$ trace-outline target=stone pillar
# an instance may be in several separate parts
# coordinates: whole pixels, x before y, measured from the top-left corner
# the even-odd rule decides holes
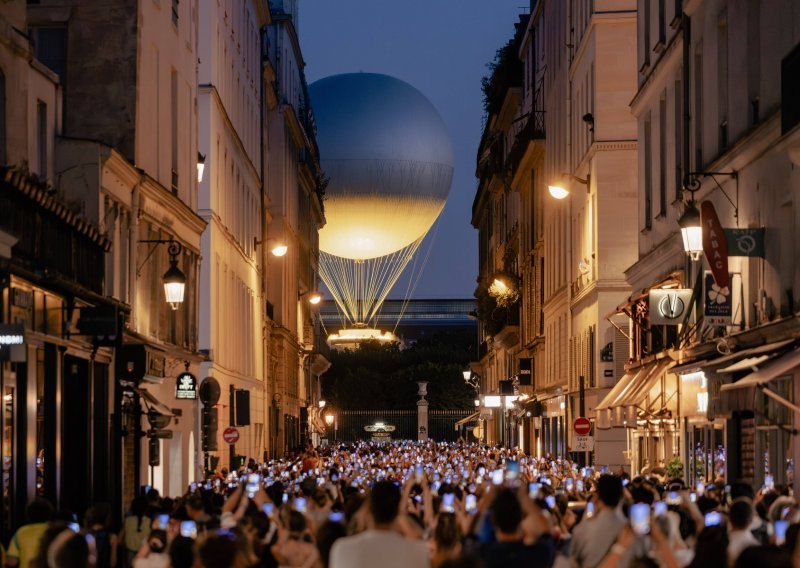
[[[420,398],[417,403],[418,411],[418,425],[417,430],[418,440],[423,441],[428,440],[428,406],[429,404],[425,397],[427,393],[427,381],[418,381],[418,394]]]

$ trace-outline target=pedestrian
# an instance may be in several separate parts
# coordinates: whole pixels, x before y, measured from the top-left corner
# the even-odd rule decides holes
[[[372,528],[356,535],[336,540],[331,551],[331,568],[426,568],[430,565],[426,546],[423,541],[408,539],[395,531],[393,525],[398,516],[401,498],[400,488],[392,481],[378,481],[373,485],[368,502],[369,506],[368,511],[371,516]]]
[[[7,568],[29,568],[30,561],[36,557],[39,552],[40,544],[42,537],[47,530],[48,524],[54,518],[54,509],[48,501],[42,498],[36,498],[26,507],[26,515],[27,523],[18,529],[9,542],[5,564]]]
[[[620,510],[619,506],[623,496],[623,488],[622,481],[619,477],[604,473],[598,480],[596,511],[592,518],[583,520],[574,529],[569,551],[572,562],[582,568],[595,568],[599,565],[615,543],[618,536],[627,524],[627,520]]]
[[[132,566],[133,559],[141,548],[151,531],[152,519],[145,514],[147,507],[147,503],[143,497],[139,496],[132,500],[129,514],[125,518],[121,535],[119,539],[124,545],[125,557],[125,566]]]
[[[94,537],[96,552],[96,566],[99,568],[116,568],[117,564],[119,537],[109,529],[111,512],[108,504],[102,503],[92,507],[87,511],[84,521],[84,525],[90,534]]]

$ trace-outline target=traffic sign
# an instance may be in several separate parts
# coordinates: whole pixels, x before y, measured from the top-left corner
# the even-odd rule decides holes
[[[594,436],[589,436],[575,435],[573,439],[572,451],[579,452],[588,452],[593,451],[594,447]]]
[[[236,428],[232,427],[227,427],[223,432],[223,439],[226,443],[230,444],[234,444],[238,441],[240,436],[239,432]]]
[[[574,420],[573,428],[575,433],[580,436],[584,436],[588,435],[591,430],[591,423],[587,418],[583,417],[579,417]]]

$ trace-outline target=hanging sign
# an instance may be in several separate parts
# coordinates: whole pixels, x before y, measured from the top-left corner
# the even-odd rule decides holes
[[[702,229],[703,251],[708,261],[716,284],[721,288],[725,288],[729,285],[728,262],[728,247],[725,232],[720,222],[712,202],[704,200],[701,205],[701,221]]]
[[[704,294],[704,317],[706,322],[710,325],[723,326],[730,325],[732,321],[732,296],[729,286],[720,286],[716,283],[712,272],[706,270],[704,281],[705,281]]]
[[[176,391],[176,399],[193,400],[197,398],[197,384],[195,376],[188,372],[184,372],[177,376]]]
[[[724,229],[727,241],[728,252],[728,256],[747,257],[757,257],[764,258],[765,254],[765,247],[764,242],[765,232],[765,228],[728,228]]]
[[[682,323],[690,306],[693,290],[691,289],[652,289],[649,293],[649,321],[651,325],[677,325]]]
[[[525,386],[526,385],[532,385],[532,377],[531,358],[523,358],[519,360],[519,372],[518,377],[519,385]]]

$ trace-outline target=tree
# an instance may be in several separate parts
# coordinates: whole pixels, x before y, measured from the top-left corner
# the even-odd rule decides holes
[[[467,409],[473,407],[474,390],[465,384],[462,374],[476,350],[476,332],[472,329],[442,331],[420,340],[410,348],[401,350],[398,344],[381,345],[377,342],[366,342],[356,350],[333,351],[331,359],[332,365],[323,377],[323,397],[336,407],[343,410],[394,409],[411,409],[416,408],[418,381],[428,381],[428,398],[431,409]]]

